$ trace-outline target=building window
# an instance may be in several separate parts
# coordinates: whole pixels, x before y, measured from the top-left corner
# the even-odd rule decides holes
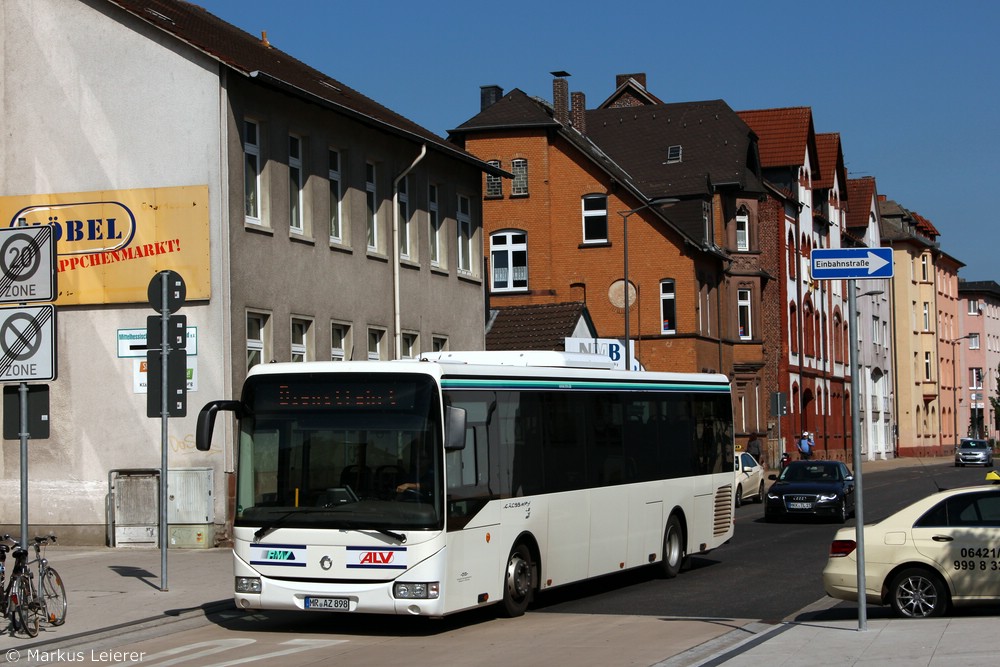
[[[294,318],[291,321],[291,362],[302,362],[311,360],[310,349],[311,348],[310,341],[311,323],[309,320]]]
[[[512,159],[511,167],[511,171],[514,176],[511,191],[511,196],[525,196],[529,194],[528,185],[528,164],[526,159]]]
[[[582,202],[583,242],[588,243],[606,242],[608,237],[607,204],[607,196],[602,194],[583,195]]]
[[[930,352],[924,352],[924,374],[926,382],[932,380],[932,360]]]
[[[666,164],[678,163],[682,161],[682,145],[673,145],[668,147]]]
[[[458,195],[458,202],[457,221],[458,227],[458,270],[467,273],[472,273],[472,263],[473,249],[472,244],[473,236],[471,216],[471,206],[469,197],[462,195]]]
[[[970,333],[969,336],[969,350],[976,350],[980,349],[980,337],[978,333]]]
[[[981,314],[978,300],[975,299],[971,299],[968,301],[967,312],[970,315],[977,315]]]
[[[872,325],[873,327],[872,331],[874,344],[881,344],[880,336],[881,326],[881,322],[879,317],[873,317]]]
[[[498,198],[502,197],[502,177],[488,173],[486,175],[486,187],[485,196],[488,198]],[[500,162],[496,160],[486,162],[491,166],[498,168],[500,167]]]
[[[982,381],[982,368],[969,368],[970,374],[969,389],[973,389],[975,390],[983,388]]]
[[[675,306],[675,284],[673,280],[662,280],[660,286],[661,333],[672,334],[676,333]]]
[[[749,251],[750,247],[749,238],[749,217],[746,215],[736,215],[736,246],[738,251]]]
[[[245,215],[248,222],[260,224],[261,218],[260,198],[261,182],[259,131],[258,124],[252,121],[244,120],[244,137]]]
[[[368,360],[373,361],[383,360],[384,349],[383,340],[384,342],[385,331],[381,329],[368,328],[368,347],[367,356]]]
[[[400,358],[405,359],[413,359],[419,354],[418,335],[414,333],[404,333],[401,334],[401,343]]]
[[[428,206],[429,228],[430,252],[430,261],[432,266],[442,266],[442,238],[441,240],[442,228],[438,202],[438,188],[435,184],[428,185]]]
[[[923,331],[930,331],[930,321],[931,323],[930,314],[930,306],[929,302],[923,302]]]
[[[490,254],[493,278],[492,283],[492,290],[497,292],[527,289],[528,283],[526,233],[521,231],[506,231],[491,235],[490,240],[491,249]]]
[[[367,237],[367,245],[370,250],[377,250],[379,241],[377,223],[376,172],[375,165],[371,163],[366,163],[366,215]]]
[[[408,196],[408,185],[409,177],[405,177],[398,182],[398,212],[399,218],[398,222],[399,254],[401,258],[410,258],[410,210]]]
[[[269,316],[262,313],[248,313],[246,323],[247,370],[269,358],[268,349],[270,337],[269,332]]]
[[[751,307],[751,289],[737,289],[738,305],[738,312],[739,334],[740,339],[745,340],[752,339]]]
[[[340,153],[332,148],[329,152],[328,178],[329,182],[330,230],[330,241],[343,242],[342,229],[342,199]]]
[[[291,135],[289,141],[288,165],[289,169],[289,222],[291,230],[302,233],[303,229],[303,187],[301,141],[299,137]]]
[[[928,281],[929,271],[929,259],[927,255],[922,255],[920,259],[921,267],[921,277],[924,282]]]
[[[446,337],[436,336],[432,338],[432,352],[443,352],[448,350],[448,340]]]
[[[351,332],[351,327],[347,324],[335,322],[331,324],[331,361],[343,361],[348,358],[348,352],[351,348],[350,338]]]

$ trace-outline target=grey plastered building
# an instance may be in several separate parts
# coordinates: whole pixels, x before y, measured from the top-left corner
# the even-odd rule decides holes
[[[501,173],[406,118],[287,55],[265,38],[247,34],[194,5],[172,0],[10,0],[0,13],[0,38],[23,46],[4,55],[0,91],[5,107],[0,145],[0,225],[9,226],[25,211],[28,224],[56,223],[59,281],[57,305],[58,378],[51,383],[51,438],[30,442],[28,497],[31,531],[55,530],[70,543],[106,542],[115,472],[160,467],[160,420],[146,418],[145,369],[139,350],[150,310],[145,287],[159,270],[174,269],[187,281],[188,381],[188,416],[169,420],[169,469],[210,470],[213,538],[225,537],[234,459],[232,425],[218,430],[212,452],[196,452],[193,435],[197,410],[208,400],[237,396],[249,365],[275,360],[394,359],[436,349],[483,349],[485,342],[482,276],[481,183],[483,170]],[[18,525],[19,442],[6,440],[0,458],[0,530]]]

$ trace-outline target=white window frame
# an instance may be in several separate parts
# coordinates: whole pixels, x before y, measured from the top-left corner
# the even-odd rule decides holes
[[[399,255],[401,259],[411,259],[411,239],[410,210],[408,194],[409,186],[409,175],[400,180],[397,187],[398,207],[398,211],[399,219],[398,223],[399,247]]]
[[[498,292],[524,291],[528,289],[527,234],[524,230],[505,230],[491,235],[490,240],[491,291]],[[516,262],[514,258],[523,254],[523,262]],[[503,266],[496,260],[501,256],[505,262]],[[503,278],[499,279],[502,271]]]
[[[312,320],[300,317],[292,317],[290,324],[290,358],[292,362],[303,362],[312,360],[311,350],[312,324]]]
[[[267,363],[270,346],[270,314],[259,311],[246,311],[246,327],[247,371],[259,363]],[[257,355],[257,361],[252,360],[253,355]],[[254,322],[253,328],[250,323]],[[251,334],[256,333],[256,337]]]
[[[458,272],[469,274],[473,273],[472,263],[473,233],[471,214],[471,201],[468,196],[458,194],[458,207],[456,212],[458,251]]]
[[[735,223],[736,227],[736,250],[743,252],[749,251],[750,247],[749,236],[749,215],[736,215]]]
[[[329,229],[331,241],[339,243],[343,242],[343,195],[341,187],[341,156],[339,151],[331,148],[328,152],[328,171],[330,206],[330,225]]]
[[[400,339],[400,359],[411,359],[416,358],[419,354],[419,334],[412,332],[402,332]]]
[[[244,187],[245,219],[247,223],[262,225],[261,176],[260,126],[256,121],[249,119],[244,119],[243,124],[244,172]],[[249,131],[252,126],[254,135],[252,139],[248,137]],[[248,172],[252,170],[252,178]],[[253,162],[253,167],[248,163]],[[253,190],[247,193],[247,189]]]
[[[923,302],[923,331],[930,331],[930,306],[929,302]]]
[[[386,330],[379,327],[368,327],[367,332],[367,360],[374,361],[385,360],[385,343]]]
[[[608,221],[608,214],[607,195],[596,193],[584,195],[581,199],[582,227],[582,238],[584,244],[607,243],[609,226]],[[604,222],[604,232],[603,236],[595,236],[592,238],[588,238],[588,219],[596,219],[603,218]],[[603,208],[588,208],[588,202],[603,203]],[[594,220],[590,220],[592,227]],[[591,228],[591,232],[596,231]]]
[[[331,323],[331,361],[344,361],[349,358],[350,350],[351,325],[343,322],[335,321]]]
[[[666,164],[682,163],[682,145],[670,145],[667,150],[667,155]]]
[[[672,279],[665,279],[660,281],[660,312],[661,334],[676,334],[676,281]],[[667,310],[666,304],[670,304],[669,310],[671,311],[673,321],[668,323]]]
[[[932,361],[931,352],[925,350],[924,355],[924,375],[926,381],[932,381]]]
[[[737,298],[739,337],[742,340],[748,340],[752,339],[753,330],[752,321],[752,290],[749,288],[737,288]]]
[[[442,227],[439,206],[439,187],[435,184],[428,184],[428,205],[430,256],[430,262],[432,266],[439,267],[444,266],[443,248],[442,239]]]
[[[980,315],[981,313],[978,299],[969,299],[967,307],[967,314],[972,315]]]
[[[524,158],[516,158],[511,161],[511,172],[514,176],[511,187],[511,196],[526,196],[529,194],[528,179],[528,160]]]
[[[302,138],[296,135],[289,135],[288,140],[289,203],[289,226],[292,231],[298,233],[304,233],[304,200],[302,146]]]
[[[371,162],[366,162],[366,181],[365,185],[366,191],[366,218],[367,246],[369,250],[376,251],[378,250],[380,239],[378,232],[378,205],[376,181],[377,177],[377,172],[376,165]]]
[[[498,175],[486,173],[486,181],[485,198],[503,198],[502,178]],[[486,163],[499,169],[501,164],[499,160],[491,160]]]
[[[983,389],[982,376],[983,378],[982,368],[970,367],[969,370],[969,389],[974,390]]]
[[[979,333],[970,333],[969,336],[969,344],[968,349],[972,350],[976,350],[980,349],[980,338]]]

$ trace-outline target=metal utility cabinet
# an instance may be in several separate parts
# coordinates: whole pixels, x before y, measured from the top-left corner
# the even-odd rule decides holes
[[[129,469],[112,471],[109,475],[110,517],[109,541],[112,546],[155,547],[159,545],[159,469]],[[169,546],[180,548],[209,548],[214,546],[214,472],[212,468],[184,468],[168,470],[168,495],[167,517]]]

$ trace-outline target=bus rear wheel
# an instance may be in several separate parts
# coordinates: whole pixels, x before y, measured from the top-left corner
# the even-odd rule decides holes
[[[660,570],[663,577],[668,578],[674,578],[680,572],[685,556],[683,527],[676,515],[672,515],[667,522],[664,535],[663,552],[663,558],[660,564]]]
[[[533,598],[532,564],[530,550],[522,543],[518,543],[512,550],[506,564],[503,598],[502,604],[504,615],[510,618],[523,616]]]

